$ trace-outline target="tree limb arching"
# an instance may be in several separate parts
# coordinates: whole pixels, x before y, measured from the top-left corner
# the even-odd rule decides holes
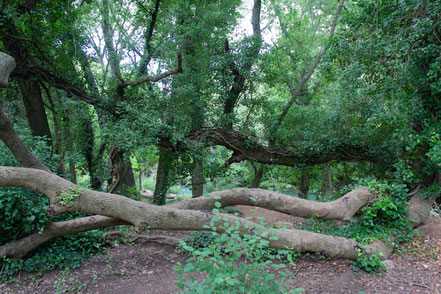
[[[375,157],[371,156],[367,147],[360,145],[343,144],[331,147],[326,150],[319,152],[303,152],[293,148],[280,149],[273,146],[267,146],[261,143],[263,139],[244,134],[239,132],[218,128],[207,128],[209,127],[198,130],[187,137],[192,140],[196,138],[200,141],[205,139],[213,144],[223,146],[234,152],[228,162],[228,164],[249,160],[265,164],[275,164],[287,166],[294,166],[298,164],[307,164],[311,165],[329,162],[334,160],[351,161],[365,161],[374,163],[378,161]],[[170,142],[162,139],[160,143],[166,147],[170,147]]]
[[[210,210],[216,207],[214,202],[219,202],[222,207],[234,205],[246,205],[259,207],[305,218],[309,218],[313,217],[326,220],[338,220],[349,221],[359,209],[375,199],[377,197],[366,188],[357,188],[337,200],[330,202],[320,202],[308,200],[290,196],[275,192],[262,189],[246,188],[234,189],[214,192],[210,193],[211,198],[202,197],[191,199],[187,199],[177,203],[167,206],[180,209],[205,210]]]

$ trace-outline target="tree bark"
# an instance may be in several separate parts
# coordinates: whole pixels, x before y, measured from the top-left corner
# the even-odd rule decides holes
[[[99,228],[120,225],[127,225],[128,223],[115,218],[96,215],[96,216],[85,217],[72,220],[53,223],[46,225],[43,231],[34,233],[24,238],[0,246],[0,256],[7,256],[13,259],[19,259],[27,255],[34,249],[48,241],[57,237],[76,234],[87,231]]]
[[[14,155],[17,160],[22,166],[27,167],[45,170],[46,171],[50,171],[35,155],[33,155],[30,151],[24,144],[17,134],[13,128],[12,122],[3,111],[0,105],[0,138],[8,147]]]
[[[111,193],[116,192],[122,195],[129,195],[131,188],[136,190],[136,185],[133,172],[131,163],[129,158],[126,158],[126,152],[119,150],[115,147],[113,147],[110,152],[109,166],[111,171],[111,178],[108,185],[108,191]]]
[[[70,179],[73,183],[77,184],[76,170],[75,163],[73,159],[72,160],[73,150],[73,142],[71,138],[71,122],[69,118],[69,111],[65,109],[65,113],[63,114],[64,132],[64,140],[65,138],[67,152],[69,153],[69,161],[68,159],[69,169]]]
[[[249,50],[245,53],[247,62],[240,68],[233,62],[229,64],[233,78],[233,82],[225,100],[223,107],[223,112],[225,116],[226,123],[225,124],[225,128],[229,130],[233,129],[234,115],[234,109],[238,101],[241,94],[245,91],[246,74],[249,73],[254,63],[258,56],[262,43],[260,24],[261,0],[254,0],[252,12],[251,24],[253,29],[253,35],[252,44]],[[228,40],[226,40],[224,49],[225,53],[229,53],[229,49]]]
[[[299,197],[302,198],[306,199],[308,195],[310,186],[310,170],[306,168],[302,170],[302,173],[299,186]]]
[[[192,172],[192,198],[194,198],[199,197],[203,195],[204,186],[204,182],[203,163],[202,159],[201,159],[196,156],[193,157]]]
[[[32,135],[36,136],[45,137],[49,146],[51,146],[52,138],[44,105],[41,91],[39,83],[37,81],[21,78],[17,78],[18,83],[22,94],[22,97],[26,112],[27,117],[32,133]]]
[[[283,149],[277,148],[271,145],[267,146],[261,143],[264,139],[244,134],[234,131],[218,128],[201,128],[188,136],[188,139],[200,141],[205,140],[209,141],[213,144],[223,146],[234,152],[227,164],[239,162],[246,160],[250,160],[264,164],[275,164],[287,166],[295,166],[299,164],[315,165],[329,162],[334,160],[347,161],[354,161],[358,162],[365,161],[376,163],[379,160],[369,154],[369,149],[361,145],[341,144],[320,152],[316,152],[300,151],[295,148],[287,148]],[[174,148],[174,146],[164,138],[159,143],[165,147]]]
[[[48,146],[51,146],[52,140],[51,134],[46,114],[41,91],[36,74],[31,72],[26,76],[21,75],[16,77],[22,95],[22,99],[24,104],[29,125],[33,135],[36,136],[46,137]],[[28,63],[32,62],[32,60],[27,49],[22,45],[20,39],[8,37],[3,37],[2,41],[5,48],[15,59],[18,64]],[[9,34],[13,36],[18,36],[17,30],[13,19],[8,19],[7,24],[2,27]]]
[[[320,194],[322,198],[326,196],[329,192],[331,190],[332,192],[332,177],[330,169],[328,164],[324,164],[323,166],[322,177],[322,184],[320,192]]]
[[[160,147],[160,153],[157,171],[156,178],[156,182],[153,200],[153,203],[157,205],[164,205],[166,200],[166,195],[171,183],[171,172],[173,164],[173,156],[172,152],[168,148]]]
[[[56,108],[49,89],[42,83],[41,85],[45,91],[47,98],[49,102],[53,119],[54,126],[55,144],[55,151],[60,157],[60,161],[57,169],[57,173],[63,175],[64,179],[68,177],[67,172],[65,166],[65,155],[62,149],[62,145],[60,137],[60,127],[58,121]]]
[[[262,167],[259,167],[256,172],[251,185],[251,188],[259,188],[263,175],[263,171],[264,172]]]
[[[237,189],[212,193],[212,197],[221,199],[205,198],[201,197],[191,199],[171,205],[159,207],[143,202],[137,201],[118,195],[89,190],[73,184],[51,173],[34,169],[10,167],[0,167],[0,187],[21,187],[35,190],[44,194],[50,199],[50,205],[48,210],[52,215],[70,211],[78,211],[112,217],[116,216],[121,220],[129,223],[141,230],[207,230],[211,222],[215,224],[217,233],[226,233],[223,223],[236,226],[241,233],[265,233],[278,239],[269,241],[270,248],[290,249],[299,252],[315,252],[325,254],[332,257],[337,257],[355,260],[358,256],[358,249],[373,249],[376,244],[365,246],[351,239],[324,235],[293,229],[284,230],[272,229],[266,229],[260,225],[245,219],[225,214],[214,214],[210,211],[190,210],[185,208],[199,209],[208,207],[213,208],[218,200],[224,205],[245,203],[274,208],[294,214],[310,215],[312,211],[323,218],[327,219],[337,217],[344,220],[349,220],[358,209],[369,202],[375,195],[364,189],[356,190],[334,202],[320,203],[301,199],[258,189]],[[425,219],[419,215],[426,215],[429,201],[425,200],[424,205],[417,205],[416,214],[411,217],[415,220],[414,226]],[[60,203],[61,192],[71,192],[73,188],[80,189],[81,193],[77,194],[72,202],[65,204]],[[5,257],[20,256],[19,248],[10,244],[0,247],[0,253],[7,247],[9,251]],[[310,209],[298,209],[299,202]],[[316,208],[317,203],[321,209]]]

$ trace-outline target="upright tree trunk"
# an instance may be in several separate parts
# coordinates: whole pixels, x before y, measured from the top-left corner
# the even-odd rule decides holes
[[[166,201],[166,195],[171,183],[171,174],[172,164],[173,158],[172,151],[164,147],[160,147],[160,153],[157,172],[156,178],[156,182],[153,200],[154,204],[160,205],[164,205]]]
[[[33,135],[36,136],[43,136],[47,138],[47,144],[51,147],[52,138],[46,114],[41,91],[40,86],[38,82],[33,80],[29,80],[22,78],[17,78],[18,83],[22,94],[22,97],[25,108],[28,121]]]
[[[322,177],[322,181],[323,181],[320,192],[321,197],[322,197],[326,196],[329,192],[331,190],[332,192],[332,177],[328,163],[323,165]]]
[[[138,181],[139,191],[142,191],[142,182],[143,170],[141,164],[141,163],[138,159],[137,157],[138,169]]]
[[[73,142],[71,138],[70,125],[69,112],[67,109],[64,115],[63,119],[64,125],[64,131],[66,146],[67,151],[69,154],[68,161],[69,167],[70,179],[73,183],[77,184],[76,171],[75,163],[73,159],[72,160],[73,150]]]
[[[127,152],[126,152],[115,147],[112,147],[109,157],[109,165],[111,172],[111,178],[108,185],[108,191],[111,193],[116,193],[124,195],[131,196],[129,194],[131,189],[136,189],[136,185],[131,164],[130,159],[126,157]]]
[[[65,166],[65,155],[62,146],[62,144],[60,136],[60,127],[57,116],[57,113],[54,101],[50,92],[50,90],[51,89],[47,88],[43,83],[42,86],[46,93],[47,98],[49,102],[53,119],[54,126],[55,144],[55,152],[60,156],[60,160],[59,164],[57,168],[57,173],[61,175],[63,175],[63,177],[67,179],[68,175]]]
[[[82,147],[82,152],[86,159],[90,178],[90,182],[92,189],[97,190],[102,190],[102,183],[101,179],[97,176],[96,169],[96,158],[94,154],[94,143],[95,141],[94,134],[90,117],[85,117],[83,120],[83,130],[84,132],[82,138],[83,142]]]
[[[256,172],[251,185],[251,188],[259,188],[263,175],[263,168],[261,167],[259,167]]]
[[[308,195],[310,184],[310,173],[309,169],[304,169],[301,176],[301,180],[299,186],[299,197],[302,198],[306,199]]]
[[[192,177],[192,198],[194,198],[199,197],[203,195],[204,179],[203,168],[203,164],[202,160],[196,157],[193,158]]]
[[[22,76],[17,77],[18,82],[26,112],[27,117],[33,136],[46,136],[48,145],[51,145],[51,134],[45,110],[40,87],[36,76],[31,75],[26,77]],[[15,58],[17,64],[30,63],[31,59],[26,47],[23,46],[18,38],[10,37],[3,37],[2,40],[5,50],[9,51],[11,55]],[[17,28],[15,26],[13,19],[4,19],[5,24],[2,29],[12,36],[18,36]]]

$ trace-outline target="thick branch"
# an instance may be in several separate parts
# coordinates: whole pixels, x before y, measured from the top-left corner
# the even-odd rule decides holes
[[[48,168],[34,155],[32,153],[25,145],[13,128],[12,122],[3,111],[3,110],[0,104],[0,139],[6,144],[13,154],[17,160],[25,167],[40,169],[45,171],[50,172]],[[10,56],[6,54],[0,52],[0,73],[1,87],[7,87],[9,75],[15,67],[15,60]]]
[[[223,207],[234,205],[244,205],[255,206],[305,218],[315,217],[320,219],[331,220],[337,219],[347,221],[351,220],[354,214],[362,207],[377,197],[366,188],[359,188],[352,191],[337,200],[330,202],[317,202],[290,196],[271,191],[260,189],[244,189],[234,189],[221,191],[210,193],[213,198],[199,197],[200,198],[187,199],[168,206],[173,208],[199,210],[210,210],[215,208],[215,202],[219,201]]]
[[[129,224],[116,218],[114,218],[96,215],[96,216],[85,217],[67,221],[50,223],[46,225],[43,231],[34,233],[24,238],[0,246],[0,256],[5,256],[9,258],[18,259],[23,257],[39,246],[59,236],[71,235],[99,228],[120,225]]]
[[[154,77],[150,76],[143,77],[136,81],[132,82],[124,82],[123,86],[134,86],[139,85],[146,82],[157,82],[169,76],[183,72],[182,65],[182,57],[180,52],[177,53],[178,64],[177,68],[167,71]]]
[[[2,52],[0,52],[0,88],[6,88],[8,85],[8,79],[10,74],[16,66],[15,59],[11,56]]]
[[[0,105],[0,139],[6,144],[20,164],[25,167],[34,168],[44,170],[50,172],[48,168],[27,148],[13,128],[12,121],[5,114]]]
[[[275,164],[289,166],[294,166],[301,163],[314,165],[329,162],[334,160],[351,161],[362,161],[377,162],[376,158],[369,155],[369,151],[366,147],[359,145],[341,144],[324,150],[319,152],[301,152],[293,148],[288,148],[281,150],[274,147],[264,145],[259,142],[264,140],[237,132],[218,128],[203,128],[194,133],[189,136],[190,139],[207,140],[214,144],[223,146],[232,151],[233,155],[228,162],[229,164],[246,160],[250,160],[265,164]],[[161,140],[161,144],[167,144],[167,140]]]

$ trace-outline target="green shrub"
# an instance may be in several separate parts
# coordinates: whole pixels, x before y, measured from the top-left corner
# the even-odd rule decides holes
[[[349,238],[353,239],[363,244],[367,244],[379,239],[388,242],[390,241],[390,236],[395,236],[395,242],[398,243],[409,240],[413,235],[413,231],[410,223],[406,218],[408,212],[407,207],[407,190],[405,185],[387,182],[383,183],[375,180],[368,180],[361,183],[377,195],[377,199],[362,208],[355,216],[355,219],[345,224],[329,221],[319,220],[313,218],[309,220],[300,228],[310,231],[325,234]]]
[[[207,248],[211,245],[216,241],[216,233],[204,231],[199,231],[195,232],[192,232],[186,239],[186,240],[185,244],[195,249],[198,249]]]
[[[219,209],[219,212],[228,214],[237,216],[241,216],[242,214],[241,210],[235,207],[230,206],[226,206]]]
[[[268,249],[269,240],[276,240],[277,238],[266,231],[259,234],[240,234],[238,221],[233,225],[229,224],[227,218],[223,218],[221,227],[228,234],[219,234],[212,232],[198,235],[209,240],[206,247],[194,247],[189,243],[181,241],[181,246],[192,256],[183,264],[179,263],[175,268],[178,272],[178,287],[186,293],[298,293],[305,289],[300,288],[288,291],[284,287],[293,280],[287,278],[294,273],[285,270],[278,272],[283,278],[277,279],[276,274],[269,271],[270,267],[277,270],[285,268],[285,264],[273,262],[277,258],[284,258],[292,261],[295,255],[286,249],[284,253]],[[198,282],[193,273],[206,273],[206,277],[202,282]],[[216,231],[215,222],[221,222],[220,218],[214,217],[208,229]],[[256,224],[256,230],[262,230],[263,226]],[[206,234],[211,234],[211,238],[207,238]]]
[[[57,238],[43,245],[32,252],[26,258],[13,261],[0,256],[0,282],[5,282],[14,274],[20,271],[34,272],[39,273],[56,268],[71,267],[77,267],[89,256],[103,249],[103,244],[101,238],[102,230],[95,230],[77,235]],[[35,232],[42,231],[48,222],[68,220],[87,215],[83,213],[66,213],[55,217],[51,217],[47,215],[48,201],[47,197],[37,192],[19,188],[0,188],[0,246],[7,243],[24,237]],[[31,151],[39,157],[45,165],[54,170],[58,160],[53,155],[44,141],[33,138],[27,130],[21,130],[21,136],[27,145],[32,147]],[[0,141],[0,165],[16,167],[17,163],[10,151]],[[72,188],[58,196],[63,205],[69,205],[74,203],[75,199],[82,192],[81,188]]]
[[[104,250],[104,244],[101,237],[103,231],[99,230],[94,230],[89,232],[81,233],[76,235],[57,238],[47,243],[33,251],[27,258],[18,260],[12,260],[5,258],[0,258],[0,282],[6,282],[10,280],[12,275],[20,271],[33,272],[37,274],[58,268],[74,268],[78,267],[90,256]]]
[[[385,270],[387,269],[385,265],[383,263],[381,258],[383,255],[381,252],[377,254],[376,252],[370,254],[370,250],[366,250],[366,252],[362,252],[362,250],[358,248],[357,253],[357,257],[356,261],[353,262],[352,266],[353,270],[357,271],[360,269],[362,269],[369,273],[374,272],[380,272],[381,270]]]

